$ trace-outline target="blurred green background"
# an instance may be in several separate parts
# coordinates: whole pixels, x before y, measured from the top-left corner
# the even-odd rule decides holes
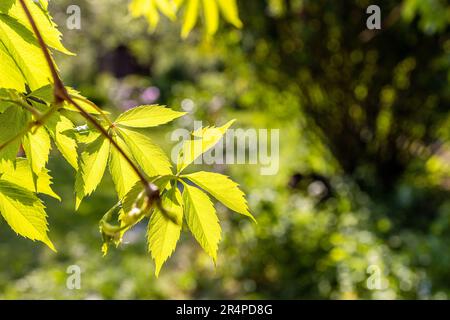
[[[76,57],[57,56],[65,81],[114,114],[140,104],[158,103],[189,112],[188,116],[154,133],[154,137],[169,153],[174,144],[170,139],[171,131],[181,127],[192,131],[194,119],[220,125],[233,118],[237,119],[236,128],[280,128],[280,172],[275,176],[261,176],[258,166],[215,166],[209,170],[227,173],[242,185],[258,224],[218,207],[224,234],[216,269],[186,230],[174,255],[163,269],[159,280],[154,277],[154,267],[146,248],[145,225],[140,225],[127,234],[124,244],[102,257],[98,221],[116,201],[111,180],[106,176],[99,190],[84,203],[79,213],[74,212],[73,171],[55,151],[50,164],[55,180],[55,190],[64,198],[62,203],[46,198],[52,238],[59,251],[56,255],[42,245],[18,237],[1,221],[0,229],[0,299],[21,299],[214,299],[266,299],[448,299],[450,295],[450,9],[445,0],[376,1],[382,9],[384,27],[379,33],[366,30],[366,8],[373,2],[362,0],[239,0],[240,14],[245,26],[241,31],[224,24],[214,39],[205,39],[200,25],[185,42],[179,38],[180,24],[164,19],[155,33],[149,33],[145,20],[134,20],[128,15],[126,0],[64,0],[51,3],[51,11],[63,32],[65,46],[77,53]],[[82,12],[82,30],[66,30],[66,8],[72,4],[80,5]],[[78,264],[83,271],[80,291],[66,289],[67,267]],[[381,289],[369,290],[366,281],[372,275],[370,265],[381,272]]]

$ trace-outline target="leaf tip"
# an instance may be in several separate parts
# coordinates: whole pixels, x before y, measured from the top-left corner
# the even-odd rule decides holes
[[[45,239],[43,242],[55,253],[57,253],[57,250],[54,245],[50,239]]]

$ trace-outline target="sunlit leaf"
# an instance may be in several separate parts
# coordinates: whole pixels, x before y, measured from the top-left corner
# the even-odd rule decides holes
[[[245,198],[245,194],[239,189],[239,185],[226,176],[217,173],[207,172],[198,172],[184,176],[206,191],[231,210],[249,217],[255,221],[254,217],[249,213],[247,202]]]
[[[123,128],[119,128],[118,131],[130,150],[133,156],[144,171],[149,177],[168,175],[172,174],[170,161],[160,147],[153,142],[149,137],[139,132]]]
[[[214,35],[217,31],[219,24],[219,13],[218,6],[216,1],[206,0],[202,0],[204,8],[206,29],[208,35]]]
[[[172,109],[157,105],[147,105],[131,109],[127,111],[118,117],[115,122],[118,125],[130,127],[140,128],[144,128],[155,127],[160,125],[165,124],[186,114],[187,113],[173,111]]]
[[[159,210],[156,208],[151,217],[148,227],[148,241],[149,249],[156,264],[155,273],[158,277],[162,266],[169,257],[171,256],[175,249],[182,229],[181,225],[176,224],[169,219]],[[180,191],[175,187],[171,188],[163,198],[163,207],[174,215],[176,215],[178,220],[182,221],[183,212],[182,203],[182,197]]]
[[[199,4],[200,0],[187,0],[186,10],[183,25],[181,34],[183,38],[186,38],[195,26],[197,22],[199,11],[198,13],[199,8]]]
[[[48,170],[44,168],[41,173],[37,177],[36,187],[35,185],[33,175],[29,164],[27,159],[19,158],[14,166],[12,163],[6,163],[0,164],[0,171],[1,179],[9,182],[14,183],[27,190],[31,192],[35,192],[47,195],[61,201],[61,198],[55,193],[51,187],[52,183],[52,178],[49,174]]]
[[[51,250],[56,251],[54,246],[48,237],[48,225],[44,206],[38,198],[31,192],[17,185],[7,181],[5,181],[0,178],[0,211],[2,215],[11,228],[18,234],[29,239],[41,241],[47,245]]]
[[[184,184],[183,197],[183,202],[187,224],[190,230],[198,242],[208,255],[210,255],[215,263],[217,259],[218,244],[221,239],[221,230],[216,213],[216,211],[209,197],[201,190],[195,187]]]
[[[232,125],[236,120],[232,120],[222,127],[217,128],[215,127],[208,127],[202,128],[196,131],[192,134],[192,138],[183,142],[183,143],[177,163],[177,168],[178,172],[181,172],[203,154],[215,146],[222,138],[226,132]]]
[[[75,136],[71,131],[75,128],[71,120],[64,116],[59,113],[55,113],[48,119],[46,123],[46,127],[48,130],[58,149],[63,156],[74,169],[78,169],[78,165],[77,142]]]
[[[81,155],[79,167],[76,178],[75,186],[76,196],[76,208],[77,210],[83,198],[93,193],[101,181],[103,177],[107,165],[110,148],[110,141],[102,136],[87,146]]]
[[[109,169],[119,197],[119,199],[123,199],[128,192],[129,192],[139,179],[136,173],[131,166],[115,147],[111,147],[111,153],[109,163]],[[128,148],[124,141],[119,136],[115,136],[115,140],[121,148],[123,150],[129,155],[132,155]]]
[[[15,159],[20,147],[23,134],[25,134],[24,130],[31,119],[31,115],[24,111],[20,107],[13,105],[7,109],[4,113],[0,114],[0,121],[1,125],[0,136],[0,146],[4,146],[0,151],[0,162],[5,161],[9,162],[13,162]],[[18,137],[17,140],[13,138]]]
[[[40,127],[34,132],[30,132],[24,137],[23,142],[23,146],[28,159],[32,168],[33,172],[37,175],[42,172],[46,165],[48,161],[51,148],[51,141],[49,136],[47,132],[44,128]]]

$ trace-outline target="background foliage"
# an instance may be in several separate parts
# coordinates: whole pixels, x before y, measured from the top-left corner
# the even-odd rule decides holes
[[[105,212],[114,201],[110,180],[104,180],[97,193],[82,205],[78,214],[73,214],[74,194],[71,168],[56,157],[51,157],[50,166],[55,176],[55,190],[66,200],[61,203],[48,199],[51,237],[60,250],[57,255],[28,241],[19,239],[5,225],[0,225],[0,258],[6,265],[0,272],[0,298],[413,298],[448,298],[450,294],[450,111],[450,68],[449,10],[444,1],[430,0],[380,1],[385,25],[382,32],[374,34],[365,29],[365,10],[371,1],[293,0],[239,1],[240,17],[245,27],[236,29],[222,21],[220,31],[211,39],[204,28],[195,28],[185,41],[180,41],[181,22],[173,24],[163,17],[153,33],[148,34],[148,22],[143,19],[133,20],[123,0],[78,1],[82,9],[82,31],[65,29],[66,7],[74,1],[57,1],[49,7],[63,31],[66,48],[78,54],[76,58],[56,57],[68,83],[100,105],[107,105],[114,114],[139,104],[160,102],[190,115],[174,123],[173,128],[185,127],[191,130],[195,118],[211,123],[223,123],[232,118],[240,119],[236,126],[247,128],[281,128],[281,168],[278,176],[262,177],[255,166],[217,167],[213,170],[232,174],[245,190],[258,225],[228,214],[223,206],[218,208],[224,231],[216,269],[199,247],[188,238],[183,240],[178,251],[157,280],[144,242],[145,226],[140,226],[128,234],[124,244],[104,258],[98,253],[101,245],[95,212]],[[82,290],[66,290],[66,268],[75,263],[83,268]],[[368,265],[378,265],[384,274],[383,290],[367,290]],[[170,127],[157,133],[158,144],[171,148]]]

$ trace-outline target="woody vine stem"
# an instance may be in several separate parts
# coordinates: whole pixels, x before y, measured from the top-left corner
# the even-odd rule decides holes
[[[110,142],[124,158],[139,178],[144,188],[147,199],[147,205],[150,207],[155,201],[158,207],[161,207],[161,201],[158,187],[149,181],[140,169],[134,162],[118,144],[108,132],[97,120],[75,101],[76,99],[69,94],[57,70],[48,48],[37,26],[37,25],[24,0],[19,0],[22,7],[32,27],[49,68],[53,79],[53,90],[54,100],[56,108],[52,108],[49,112],[51,114],[59,109],[62,103],[66,102],[74,106],[86,120],[90,122],[101,134],[107,138]],[[102,116],[106,118],[113,128],[114,126],[101,109],[95,106]],[[46,114],[38,120],[34,122],[39,125],[50,114]]]

